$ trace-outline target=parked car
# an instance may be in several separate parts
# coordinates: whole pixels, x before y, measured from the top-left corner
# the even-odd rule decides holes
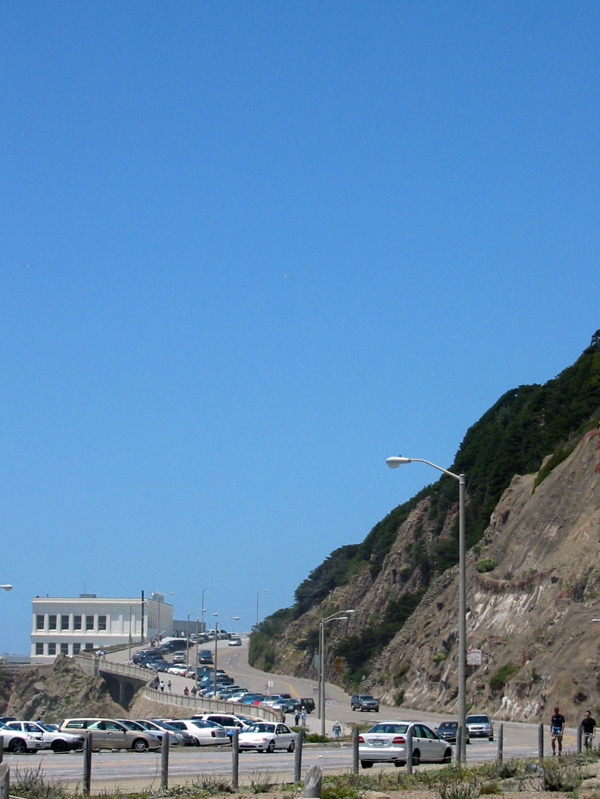
[[[262,694],[258,693],[247,693],[240,699],[240,704],[245,705],[258,705],[266,697]]]
[[[186,661],[186,653],[183,651],[179,652],[176,652],[173,656],[172,660],[173,664],[184,664]]]
[[[351,699],[351,710],[354,711],[358,710],[361,711],[368,711],[379,712],[379,701],[370,695],[353,695]]]
[[[469,714],[466,719],[466,726],[470,737],[475,738],[479,737],[488,738],[490,742],[494,740],[493,724],[488,714]]]
[[[0,722],[0,734],[3,738],[3,750],[17,754],[34,753],[38,751],[50,748],[50,743],[42,741],[25,732],[12,730],[4,724]]]
[[[143,725],[138,722],[134,720],[124,719],[117,719],[117,721],[128,729],[134,731],[145,732],[150,735],[157,739],[161,743],[164,736],[164,732],[161,733],[155,730],[150,730],[146,729]]]
[[[141,719],[135,721],[149,732],[159,734],[161,742],[165,732],[169,732],[169,745],[195,745],[195,741],[189,733],[171,728],[167,723]]]
[[[240,732],[244,731],[250,726],[248,722],[245,722],[231,714],[217,713],[205,713],[192,716],[192,720],[198,718],[205,721],[212,722],[221,726],[225,729],[230,739],[233,737],[233,734],[236,729]]]
[[[30,721],[10,721],[6,726],[10,729],[19,732],[27,733],[40,741],[47,742],[49,747],[55,752],[64,752],[83,748],[84,743],[84,739],[83,735],[79,734],[60,732],[40,722]]]
[[[160,743],[157,738],[144,731],[137,731],[131,730],[115,719],[104,719],[76,718],[64,720],[59,727],[60,731],[86,730],[92,734],[92,748],[97,749],[131,749],[141,752],[151,749],[159,749]]]
[[[306,697],[293,700],[295,704],[288,712],[292,712],[292,710],[301,710],[303,706],[308,714],[312,713],[316,708],[316,706],[313,697]]]
[[[287,725],[281,723],[261,722],[256,722],[238,735],[239,752],[251,750],[262,752],[272,752],[276,749],[284,749],[291,753],[295,750],[297,734],[290,729]]]
[[[458,721],[444,721],[434,730],[438,736],[440,738],[450,743],[456,743],[458,726]],[[466,739],[466,743],[470,743],[468,730],[467,728]]]
[[[179,730],[185,730],[195,738],[197,746],[213,746],[228,745],[230,740],[225,729],[219,725],[199,719],[167,719],[169,724]]]
[[[412,729],[413,743],[413,766],[422,763],[451,763],[452,749],[446,741],[442,740],[426,725],[418,722],[390,721],[378,723],[365,733],[359,734],[358,739],[360,763],[363,768],[371,768],[374,762],[391,762],[397,767],[405,766],[407,757],[407,737],[409,729]]]

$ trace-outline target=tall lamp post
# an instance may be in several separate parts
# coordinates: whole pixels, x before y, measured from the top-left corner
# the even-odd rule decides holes
[[[325,679],[324,675],[325,655],[325,624],[333,621],[348,620],[350,614],[354,614],[354,609],[347,609],[349,610],[339,611],[323,619],[319,623],[319,691],[318,695],[319,707],[319,714],[321,721],[321,735],[325,736]]]
[[[189,668],[189,650],[190,628],[190,616],[194,615],[199,611],[195,611],[187,614],[187,618],[186,635],[187,638],[186,643],[186,663]],[[198,641],[196,639],[196,650],[198,646]]]
[[[202,590],[201,615],[202,613],[202,633],[205,633],[206,631],[204,623],[204,615],[206,611],[204,600],[205,591],[207,590],[216,588],[216,585],[212,585],[204,588]]]
[[[258,628],[259,620],[259,597],[261,593],[265,593],[268,592],[268,589],[263,589],[257,592],[256,601],[256,625]]]
[[[460,751],[458,755],[458,760],[462,765],[466,760],[466,546],[465,523],[465,474],[458,475],[443,468],[427,460],[402,457],[387,457],[386,462],[390,468],[397,468],[402,465],[414,462],[423,463],[458,481],[459,485],[459,604],[458,627],[459,654],[458,675],[458,726],[462,729]]]
[[[218,646],[218,631],[219,621],[215,619],[215,634],[214,657],[214,665],[213,688],[213,699],[217,698],[216,697],[216,688],[217,668]],[[216,618],[220,614],[216,613],[212,613],[211,615]]]

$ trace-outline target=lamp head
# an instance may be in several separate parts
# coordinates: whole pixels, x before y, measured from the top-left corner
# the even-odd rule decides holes
[[[2,584],[1,586],[0,584],[0,588],[6,591],[11,591],[13,586],[10,584]]]
[[[411,459],[409,458],[398,456],[394,456],[386,458],[386,462],[389,468],[397,468],[401,465],[411,463]]]

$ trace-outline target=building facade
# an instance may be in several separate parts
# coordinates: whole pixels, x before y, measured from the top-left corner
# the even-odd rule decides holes
[[[82,594],[78,597],[37,597],[32,600],[31,663],[51,663],[58,654],[73,656],[85,651],[92,651],[118,645],[138,644],[142,641],[156,637],[159,633],[170,635],[173,627],[173,606],[164,602],[164,595],[155,593],[149,598],[100,598],[93,594]]]

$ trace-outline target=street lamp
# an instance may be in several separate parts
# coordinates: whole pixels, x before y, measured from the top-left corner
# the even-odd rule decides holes
[[[0,584],[0,589],[7,591],[7,592],[12,590],[13,586],[10,584],[2,584],[1,586]]]
[[[161,610],[161,606],[165,601],[165,596],[173,596],[175,592],[169,592],[166,594],[158,592],[153,592],[152,597],[158,604],[157,625],[157,641],[160,642],[161,636],[161,626],[160,622]]]
[[[268,589],[261,589],[263,590],[257,592],[256,603],[256,625],[258,628],[259,620],[259,597],[261,593],[269,592],[268,591]]]
[[[213,699],[216,699],[216,686],[217,668],[218,646],[218,627],[219,623],[217,619],[215,622],[215,634],[214,657],[214,666],[213,689]],[[216,618],[220,614],[216,613],[212,613],[211,615]]]
[[[458,725],[461,732],[460,750],[458,754],[458,762],[462,765],[466,760],[466,546],[465,523],[465,474],[458,475],[443,468],[427,460],[402,457],[387,457],[386,462],[390,468],[397,468],[402,465],[414,462],[423,463],[458,481],[459,485],[459,605],[458,628],[459,655],[458,672]]]
[[[204,600],[205,590],[213,589],[217,587],[216,585],[212,585],[204,588],[202,590],[201,615],[202,613],[202,632],[205,633],[206,631],[204,623],[204,615],[206,611]]]
[[[325,736],[325,680],[324,676],[325,654],[325,624],[333,621],[348,620],[350,614],[354,614],[354,609],[347,609],[349,610],[339,611],[324,619],[319,622],[320,629],[319,642],[319,691],[318,695],[319,709],[319,714],[321,721],[321,735]]]
[[[189,668],[189,649],[190,627],[190,616],[195,614],[199,611],[195,611],[187,614],[187,619],[186,634],[187,638],[186,643],[186,664]],[[196,648],[198,647],[198,643],[196,639]]]

